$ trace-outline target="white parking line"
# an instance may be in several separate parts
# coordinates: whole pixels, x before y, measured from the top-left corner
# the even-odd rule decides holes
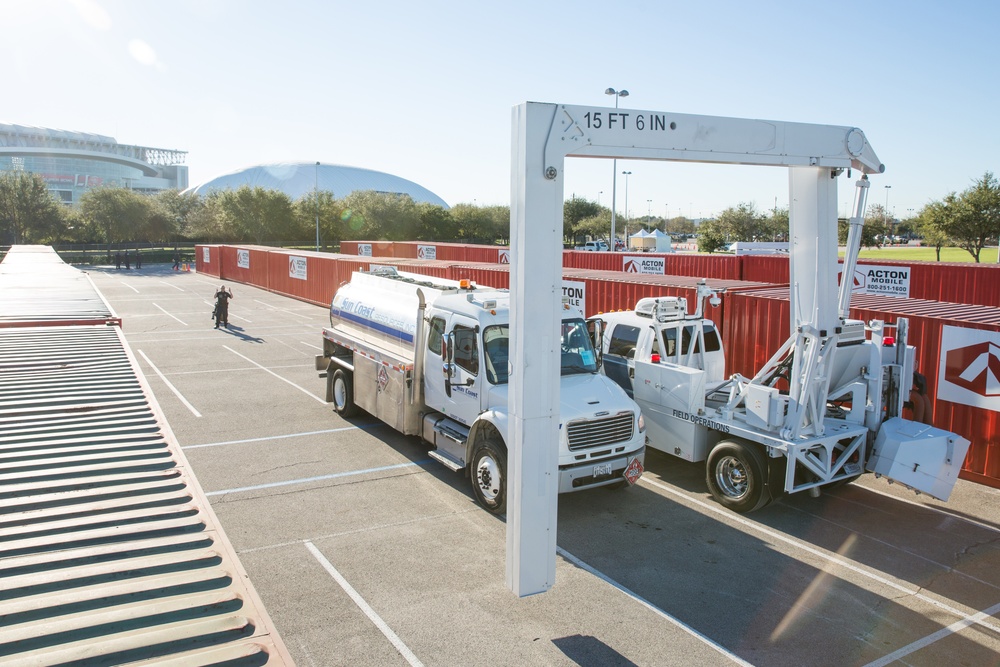
[[[309,343],[303,341],[299,341],[301,344],[312,348],[316,350],[322,351],[323,349],[322,347]]]
[[[281,376],[268,369],[242,354],[223,344],[224,348],[268,373],[301,391],[323,405],[327,404],[326,400],[317,396],[308,390]]]
[[[173,288],[179,291],[183,292],[185,291],[184,289],[164,280],[160,280],[156,282],[163,284]]]
[[[136,351],[141,355],[146,362],[166,385],[185,406],[197,417],[202,417],[202,414],[195,409],[187,400],[170,382],[151,361],[140,348]]]
[[[210,497],[242,492],[262,490],[286,486],[305,484],[320,481],[326,481],[340,478],[374,473],[410,467],[421,467],[430,463],[431,459],[423,460],[360,470],[355,470],[311,477],[294,479],[256,485],[206,492],[205,495]]]
[[[876,572],[867,570],[843,558],[831,555],[802,541],[745,519],[729,510],[710,504],[671,488],[659,482],[642,477],[640,483],[651,485],[687,501],[722,517],[727,521],[734,522],[752,531],[763,534],[824,560],[835,563],[848,570],[943,610],[959,618],[966,618],[967,614],[955,607],[923,594],[919,590],[901,585]],[[1000,634],[1000,625],[989,623],[984,619],[974,618],[973,622]]]
[[[304,545],[316,559],[382,633],[386,637],[409,664],[415,667],[423,667],[423,664],[398,636],[360,595],[319,550],[312,542],[308,541]]]
[[[123,281],[121,281],[123,285],[124,285],[130,289],[132,289],[134,292],[139,293],[139,290],[134,287]]]
[[[188,327],[188,324],[163,308],[156,303],[153,303],[153,305],[165,314],[171,317],[183,325]]]
[[[277,311],[283,313],[293,315],[307,319],[311,319],[316,316],[313,314],[307,315],[303,315],[287,309],[277,307],[271,304],[255,299],[254,301],[260,304]]]
[[[882,667],[898,660],[939,640],[956,633],[993,615],[1000,612],[1000,603],[988,609],[966,617],[940,630],[879,659],[869,663],[864,667]]]
[[[750,664],[710,639],[649,602],[637,594],[586,563],[565,550],[557,546],[557,553],[575,565],[604,581],[633,599],[685,632],[698,639],[723,655],[736,664],[746,667],[754,667]]]
[[[362,428],[358,426],[350,426],[339,428],[316,431],[295,433],[264,437],[201,444],[184,446],[180,448],[184,450],[214,447],[227,445],[242,444],[308,436],[355,430]],[[377,426],[381,424],[373,424]]]

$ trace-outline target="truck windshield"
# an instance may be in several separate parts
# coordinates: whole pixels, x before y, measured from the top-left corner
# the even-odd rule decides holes
[[[561,374],[597,373],[596,356],[584,320],[580,319],[568,319],[561,323]],[[487,380],[492,384],[504,384],[508,382],[509,366],[508,362],[509,346],[509,325],[495,325],[485,328],[483,335],[483,345]]]

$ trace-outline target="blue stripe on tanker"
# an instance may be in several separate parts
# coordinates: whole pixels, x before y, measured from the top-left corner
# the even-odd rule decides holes
[[[369,319],[340,309],[331,309],[331,315],[347,321],[353,322],[382,333],[395,337],[412,344],[414,341],[414,335],[404,331],[387,325],[380,324]]]

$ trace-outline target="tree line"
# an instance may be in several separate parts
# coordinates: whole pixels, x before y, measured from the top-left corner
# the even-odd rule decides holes
[[[317,239],[321,248],[336,247],[342,240],[415,240],[508,244],[510,209],[505,205],[480,206],[462,203],[447,209],[436,205],[414,202],[409,196],[360,190],[338,199],[328,191],[311,192],[294,201],[281,191],[249,186],[212,192],[205,196],[170,190],[148,195],[125,188],[103,187],[85,191],[77,207],[66,207],[53,198],[41,176],[21,171],[0,173],[0,244],[49,244],[74,243],[127,244],[142,242],[173,244],[181,241],[254,243],[260,245],[313,245]],[[867,207],[862,233],[862,246],[877,247],[896,236],[919,237],[939,252],[945,245],[966,249],[978,263],[982,249],[1000,239],[1000,183],[989,171],[966,190],[926,204],[916,216],[897,222],[879,203]],[[643,228],[678,235],[697,234],[699,251],[716,252],[737,241],[788,241],[789,224],[788,209],[758,210],[754,204],[744,202],[698,224],[682,216],[671,218],[648,216],[616,219],[616,232],[622,238]],[[611,210],[596,202],[574,197],[564,203],[563,240],[569,244],[610,236]],[[847,220],[840,220],[840,243],[846,242]]]
[[[314,245],[318,233],[321,247],[336,247],[342,240],[429,240],[477,243],[507,243],[509,235],[509,206],[479,206],[460,204],[448,209],[436,205],[414,202],[410,196],[359,190],[339,199],[326,191],[312,192],[294,201],[282,191],[242,185],[239,189],[213,191],[205,196],[169,190],[150,195],[119,187],[94,188],[83,193],[77,206],[67,207],[53,199],[41,176],[21,171],[0,173],[0,244],[59,244],[63,243],[128,244],[143,242],[171,244],[183,241],[252,243],[260,245]]]

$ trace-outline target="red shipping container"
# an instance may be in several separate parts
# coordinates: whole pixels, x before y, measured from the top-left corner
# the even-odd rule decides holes
[[[268,254],[273,248],[254,246],[227,246],[220,246],[221,264],[221,278],[268,289],[269,281]]]
[[[359,246],[364,245],[370,245],[371,249],[371,256],[376,257],[393,257],[393,242],[389,241],[371,241],[361,240],[359,241],[341,241],[340,246],[340,254],[359,256],[360,249]]]
[[[468,264],[457,264],[452,267],[451,277],[455,280],[470,279],[478,285],[492,287],[500,289],[509,289],[509,264],[481,263],[470,263]]]
[[[221,245],[207,244],[199,244],[195,246],[195,267],[196,272],[203,274],[217,277],[221,277]]]
[[[893,324],[901,316],[909,319],[909,343],[917,347],[917,369],[927,378],[928,394],[931,398],[935,425],[962,435],[972,442],[962,473],[963,478],[1000,488],[1000,412],[938,398],[939,369],[942,349],[942,332],[945,325],[1000,333],[1000,308],[868,295],[853,295],[850,318],[866,321],[877,319]],[[788,337],[790,325],[788,288],[776,288],[735,293],[729,298],[724,338],[727,354],[727,373],[737,372],[751,377],[777,350]]]
[[[269,291],[292,297],[318,305],[329,305],[333,295],[340,283],[341,268],[339,262],[344,259],[344,255],[310,251],[272,249],[268,254],[269,280]]]
[[[664,259],[664,275],[683,276],[728,280],[741,280],[741,257],[725,255],[678,253],[590,252],[586,251],[564,251],[563,259],[564,267],[595,270],[625,272],[630,258],[655,259]],[[778,281],[770,280],[761,280],[760,282],[773,283]]]

